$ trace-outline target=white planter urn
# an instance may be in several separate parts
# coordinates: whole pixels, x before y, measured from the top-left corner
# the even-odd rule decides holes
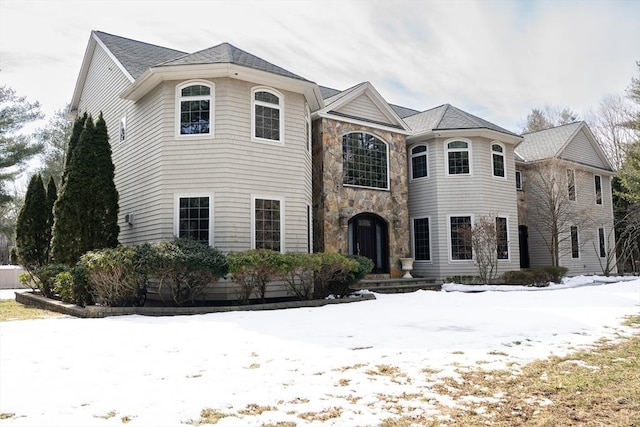
[[[405,273],[403,277],[404,278],[413,278],[413,277],[410,272],[412,271],[413,267],[413,262],[414,262],[413,258],[400,258],[401,263],[401,267],[402,269]]]

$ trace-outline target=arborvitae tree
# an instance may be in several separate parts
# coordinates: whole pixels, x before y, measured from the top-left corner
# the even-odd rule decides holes
[[[68,169],[71,164],[71,159],[76,147],[78,143],[86,122],[88,118],[88,114],[85,112],[82,116],[78,116],[74,122],[71,132],[71,134],[67,148],[64,163],[64,170],[62,176],[62,185],[64,185],[66,178],[68,174]]]
[[[26,268],[30,270],[47,264],[47,256],[49,245],[49,240],[47,230],[48,217],[46,203],[46,194],[43,181],[41,177],[38,173],[31,178],[27,191],[24,204],[19,214],[17,223],[16,232],[17,252],[20,263]]]
[[[76,146],[71,149],[72,153],[69,163],[65,169],[66,179],[54,207],[55,222],[53,231],[52,254],[55,262],[71,264],[75,264],[83,253],[92,250],[117,246],[117,239],[119,228],[117,224],[118,206],[118,195],[114,182],[114,166],[111,159],[111,153],[105,121],[101,114],[95,125],[91,116],[87,118]]]
[[[57,199],[57,189],[54,178],[55,177],[51,176],[47,185],[46,198],[45,209],[46,207],[47,221],[46,234],[45,238],[48,243],[47,248],[47,261],[51,260],[50,259],[50,249],[51,245],[52,233],[54,221],[54,205]]]

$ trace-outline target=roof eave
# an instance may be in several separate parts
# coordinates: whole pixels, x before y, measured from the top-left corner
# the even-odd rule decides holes
[[[123,98],[136,102],[163,81],[227,77],[259,84],[274,86],[278,88],[304,94],[312,111],[319,109],[323,106],[321,93],[318,87],[314,82],[283,76],[230,63],[223,63],[219,64],[195,64],[172,66],[162,66],[149,68],[138,78],[132,86],[119,95]]]
[[[438,137],[445,137],[456,136],[467,137],[480,136],[489,139],[494,139],[503,142],[515,145],[523,139],[521,136],[511,134],[497,131],[492,129],[484,128],[473,128],[471,129],[432,129],[416,133],[408,137],[408,141],[414,141],[418,139],[426,139]]]

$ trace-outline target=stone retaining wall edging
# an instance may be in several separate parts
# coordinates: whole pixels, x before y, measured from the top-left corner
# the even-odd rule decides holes
[[[238,306],[194,307],[117,307],[89,306],[83,307],[47,298],[31,292],[16,293],[15,300],[20,303],[81,318],[100,318],[125,315],[164,316],[186,315],[216,313],[236,311],[252,311],[285,309],[290,308],[319,307],[331,304],[337,304],[375,300],[375,295],[371,293],[366,293],[353,297],[335,299],[292,301]]]

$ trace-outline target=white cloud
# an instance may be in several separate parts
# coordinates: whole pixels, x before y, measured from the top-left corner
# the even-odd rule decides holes
[[[428,2],[317,2],[84,1],[28,1],[2,0],[0,8],[0,83],[10,85],[21,94],[41,101],[48,112],[60,108],[70,100],[90,31],[94,29],[190,52],[212,46],[225,41],[322,85],[343,89],[369,80],[389,102],[420,109],[449,103],[515,131],[531,108],[549,104],[565,105],[580,112],[598,103],[604,95],[622,92],[636,72],[640,34],[640,2],[619,1],[515,2],[432,1]]]

